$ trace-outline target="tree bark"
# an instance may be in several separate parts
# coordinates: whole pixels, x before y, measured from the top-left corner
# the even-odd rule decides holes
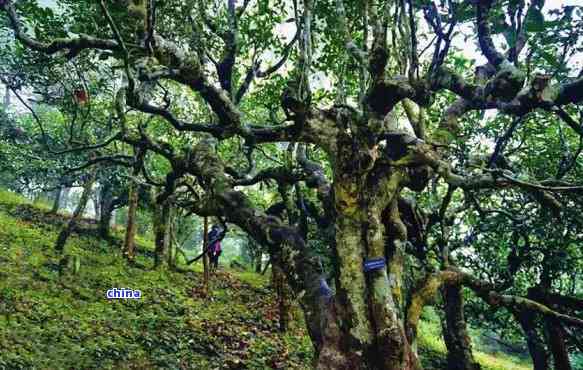
[[[210,263],[207,251],[208,247],[208,217],[205,216],[203,223],[203,244],[202,249],[203,257],[203,287],[202,291],[204,296],[208,295],[209,290],[210,272]]]
[[[547,318],[545,321],[545,329],[547,332],[546,339],[547,337],[547,345],[552,355],[555,370],[570,370],[572,369],[565,341],[565,331],[561,325],[561,323],[554,319]]]
[[[92,187],[94,183],[95,179],[95,173],[91,172],[88,177],[85,181],[83,188],[82,194],[78,204],[74,212],[66,226],[62,229],[58,237],[55,245],[55,249],[57,252],[62,253],[64,249],[66,242],[68,238],[75,229],[84,212],[92,191]]]
[[[461,285],[452,285],[446,284],[442,290],[445,307],[445,319],[443,325],[443,334],[445,343],[448,351],[447,355],[448,369],[453,370],[479,370],[480,366],[474,359],[471,347],[471,342],[467,330],[464,314],[464,303]]]
[[[419,368],[417,357],[405,333],[403,305],[402,281],[404,242],[406,238],[406,228],[399,218],[396,197],[399,178],[399,173],[373,178],[370,182],[361,180],[362,176],[357,173],[345,173],[341,167],[335,176],[334,189],[337,215],[336,222],[336,251],[339,265],[335,306],[338,317],[338,329],[334,334],[340,337],[325,342],[317,366],[322,369],[357,369],[405,370]],[[365,260],[386,259],[386,266],[365,273],[363,267]],[[350,148],[344,161],[338,161],[355,168],[352,158],[358,158]]]
[[[290,293],[285,277],[283,270],[278,266],[274,265],[272,269],[272,284],[276,292],[278,306],[279,320],[279,328],[280,332],[287,332],[289,325],[290,320],[291,322],[291,310],[289,297]]]
[[[169,225],[171,217],[170,216],[171,208],[169,202],[164,202],[163,204],[159,204],[155,201],[153,212],[153,223],[155,243],[155,267],[158,268],[162,267],[170,240],[170,231]]]
[[[99,203],[100,213],[98,230],[100,236],[105,239],[109,238],[110,234],[110,230],[113,214],[114,209],[113,205],[114,199],[110,183],[105,182],[101,188],[100,205]]]
[[[123,255],[131,262],[135,257],[135,236],[137,227],[136,222],[136,218],[139,196],[139,187],[137,183],[134,179],[130,179],[128,187],[128,211],[125,237],[123,249]],[[133,176],[138,177],[145,155],[145,151],[141,148],[136,150],[132,171]]]
[[[131,261],[135,258],[135,245],[136,223],[136,216],[138,201],[138,190],[137,185],[134,181],[130,180],[128,192],[128,211],[127,216],[126,231],[123,249],[123,253],[126,258]]]
[[[515,314],[525,335],[529,352],[533,361],[533,370],[549,370],[549,357],[546,349],[540,337],[536,327],[536,323],[534,315],[531,311],[524,310],[516,313]]]

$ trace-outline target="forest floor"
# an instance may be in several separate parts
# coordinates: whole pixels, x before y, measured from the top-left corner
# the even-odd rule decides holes
[[[139,252],[135,266],[128,266],[120,254],[121,231],[116,232],[110,242],[95,237],[95,224],[90,220],[83,220],[79,233],[72,236],[66,246],[66,254],[79,257],[79,270],[76,274],[70,269],[59,275],[59,258],[53,251],[54,242],[67,215],[50,215],[46,206],[31,203],[12,193],[0,191],[0,369],[156,369],[309,369],[312,358],[312,348],[298,309],[294,313],[295,318],[286,334],[278,332],[278,317],[275,297],[266,277],[250,272],[222,269],[212,276],[210,297],[200,297],[201,277],[200,267],[179,272],[153,270],[152,243],[137,237]],[[440,337],[439,321],[430,315],[420,324],[420,353],[426,369],[444,369],[445,347]],[[525,360],[502,353],[476,351],[476,356],[486,370],[524,370],[532,368]],[[132,300],[106,300],[106,290],[114,288],[140,289],[143,298]]]

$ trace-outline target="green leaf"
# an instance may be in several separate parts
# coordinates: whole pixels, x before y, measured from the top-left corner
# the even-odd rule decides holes
[[[562,67],[556,56],[546,51],[542,50],[540,52],[542,58],[553,67],[558,69]]]
[[[544,20],[544,16],[540,10],[534,7],[530,7],[527,13],[525,21],[525,29],[529,32],[539,32],[544,31],[545,27]]]

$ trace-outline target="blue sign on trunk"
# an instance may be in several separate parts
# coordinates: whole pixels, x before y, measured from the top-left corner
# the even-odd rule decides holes
[[[375,258],[367,260],[364,261],[364,272],[368,272],[380,269],[385,267],[386,261],[385,263],[385,258],[381,257],[377,258]]]

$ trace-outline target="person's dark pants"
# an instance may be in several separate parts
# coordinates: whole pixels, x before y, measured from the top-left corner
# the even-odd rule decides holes
[[[212,269],[217,269],[218,265],[218,261],[222,251],[219,251],[212,254],[211,253],[210,260],[210,265]]]

